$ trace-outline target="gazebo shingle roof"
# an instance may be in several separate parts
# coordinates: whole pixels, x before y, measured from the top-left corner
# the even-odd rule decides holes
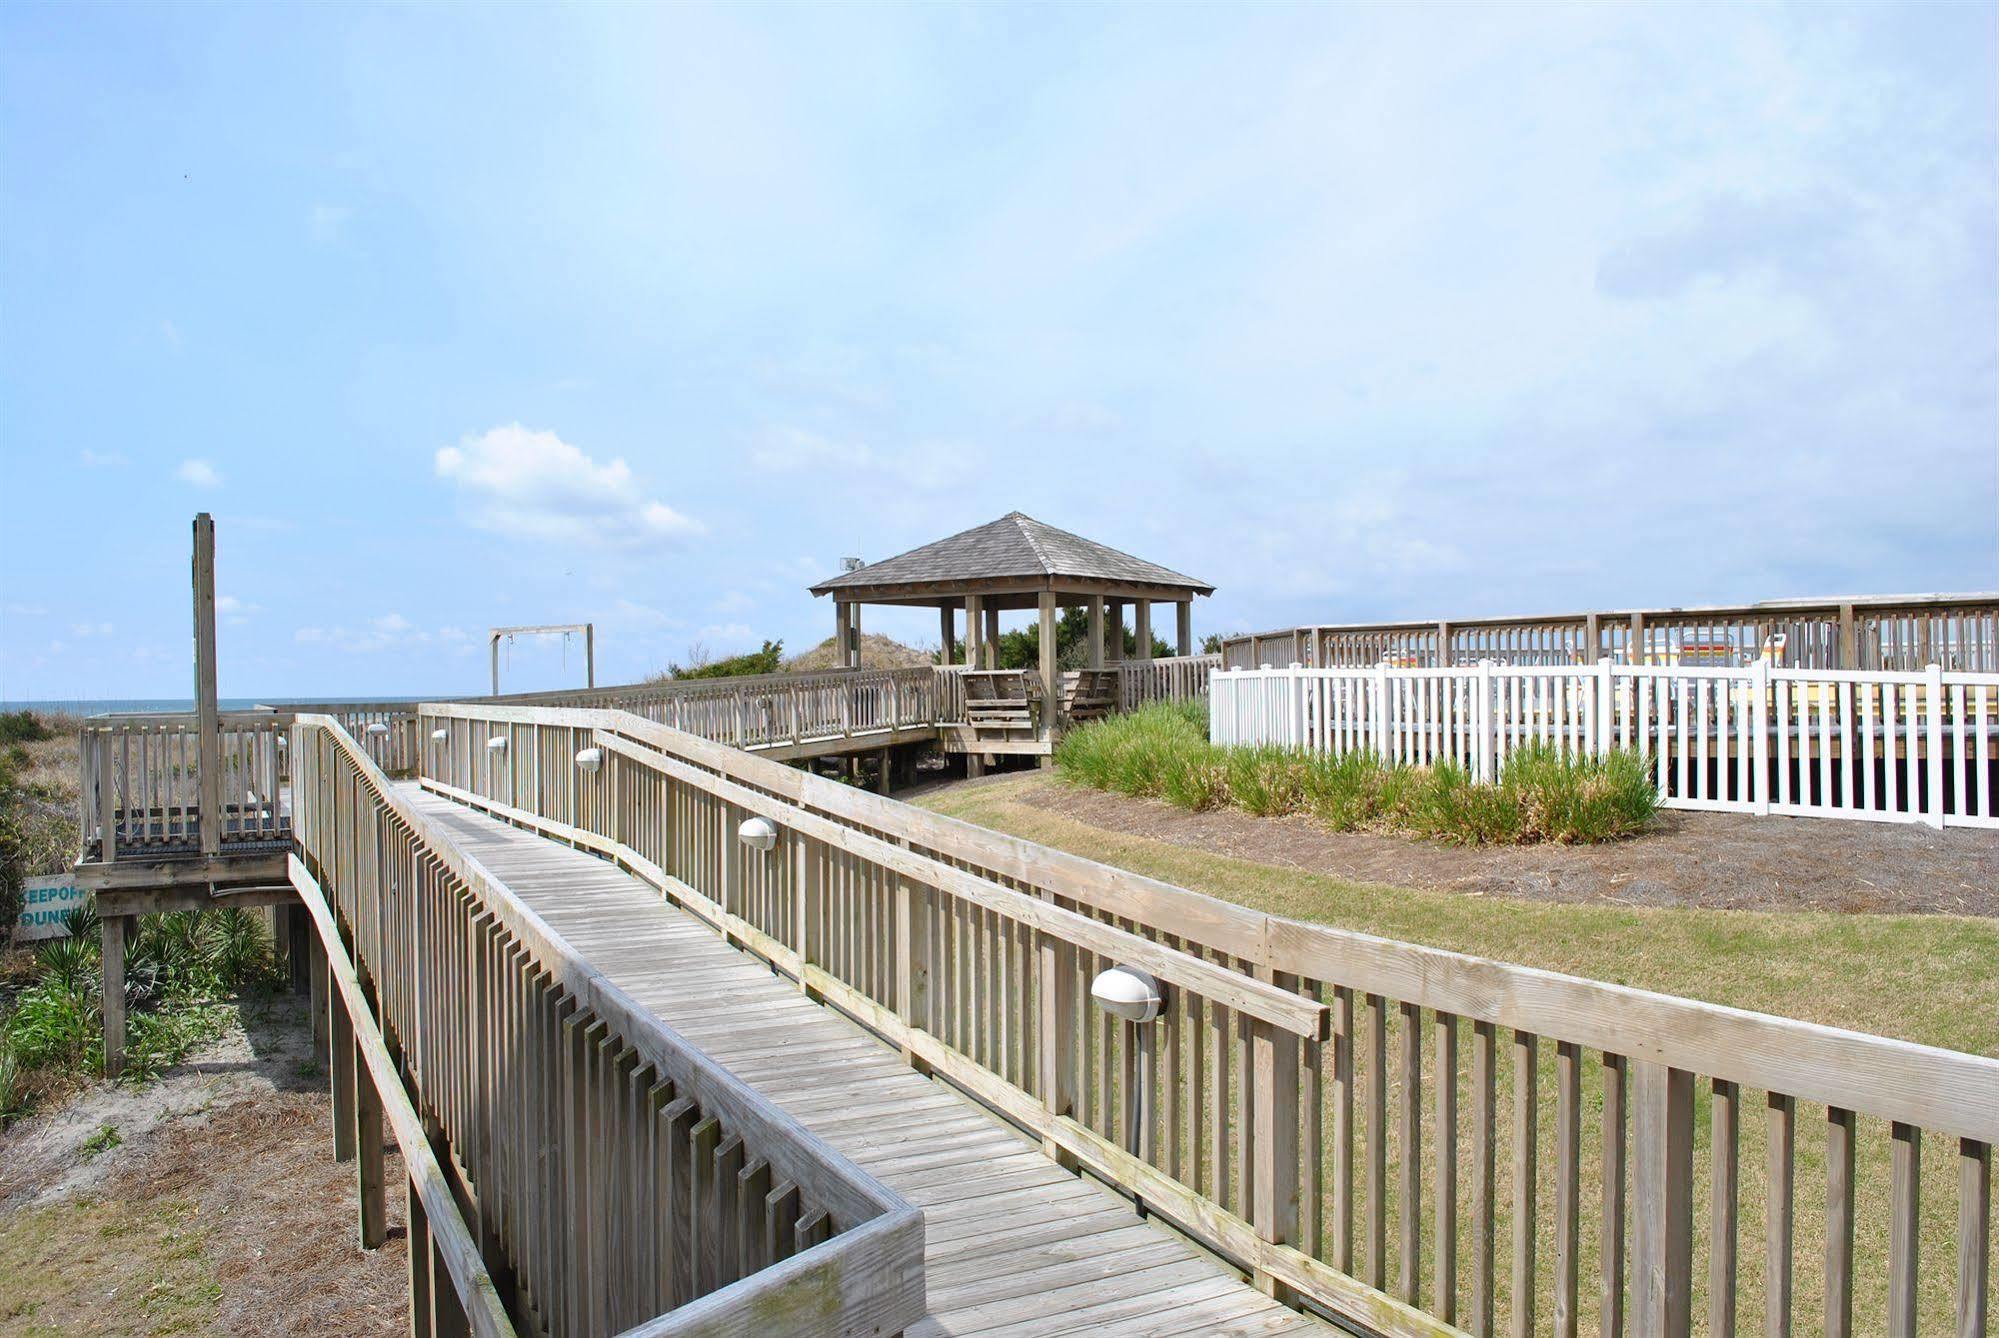
[[[1002,518],[832,578],[810,588],[815,596],[853,588],[876,590],[889,587],[1029,578],[1046,578],[1182,588],[1200,595],[1212,595],[1212,585],[1046,524],[1017,511]]]

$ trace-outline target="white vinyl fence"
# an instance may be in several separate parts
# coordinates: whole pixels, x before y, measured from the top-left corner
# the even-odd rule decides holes
[[[1768,663],[1709,668],[1617,664],[1607,659],[1590,666],[1478,665],[1420,669],[1299,667],[1217,671],[1210,682],[1211,740],[1221,745],[1273,745],[1332,754],[1366,751],[1390,763],[1426,766],[1453,761],[1481,780],[1495,779],[1514,748],[1541,742],[1570,755],[1598,755],[1614,748],[1647,753],[1666,806],[1686,809],[1999,827],[1993,804],[1994,733],[1999,729],[1999,674],[1772,668]]]

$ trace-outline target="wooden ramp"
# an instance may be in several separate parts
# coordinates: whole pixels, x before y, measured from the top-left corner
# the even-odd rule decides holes
[[[403,795],[533,907],[551,928],[659,1017],[830,1144],[925,1212],[929,1316],[911,1335],[1030,1334],[1202,1335],[1331,1332],[1326,1326],[1272,1301],[1173,1230],[1141,1218],[1127,1201],[1093,1181],[1062,1171],[1031,1142],[950,1087],[915,1073],[888,1047],[840,1014],[803,997],[798,987],[607,862],[405,785]]]

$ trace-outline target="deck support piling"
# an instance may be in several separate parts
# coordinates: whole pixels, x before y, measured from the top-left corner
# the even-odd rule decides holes
[[[122,1072],[126,1034],[125,980],[126,972],[126,952],[129,916],[105,915],[100,920],[102,995],[101,1009],[104,1040],[104,1068],[107,1077],[115,1078]]]
[[[330,1075],[334,1152],[336,1163],[344,1163],[354,1157],[356,1128],[355,1057],[357,1053],[351,1021],[344,998],[339,991],[332,991],[329,1001],[329,1041],[332,1059]]]
[[[351,1080],[355,1097],[353,1137],[357,1156],[358,1237],[361,1250],[375,1250],[388,1239],[384,1190],[384,1137],[382,1101],[358,1042],[352,1042],[340,1061],[353,1075]]]

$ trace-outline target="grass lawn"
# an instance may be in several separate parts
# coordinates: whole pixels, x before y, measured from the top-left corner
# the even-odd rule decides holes
[[[1048,782],[1030,777],[939,791],[920,802],[938,812],[1079,854],[1244,905],[1384,936],[1720,1003],[1988,1055],[1999,1054],[1999,921],[1958,917],[1770,913],[1561,905],[1369,885],[1221,856],[1090,826],[1020,801],[1025,790]],[[1922,1147],[1920,1332],[1949,1332],[1955,1291],[1956,1149],[1954,1140],[1932,1137]],[[1886,1124],[1862,1118],[1858,1143],[1855,1332],[1885,1332],[1889,1150]],[[1796,1331],[1820,1331],[1824,1249],[1824,1110],[1800,1104],[1797,1117]],[[1764,1094],[1744,1092],[1742,1105],[1739,1324],[1746,1332],[1760,1325],[1764,1250]],[[1538,1321],[1545,1330],[1553,1316],[1554,1045],[1543,1042],[1539,1062]],[[1600,1097],[1592,1055],[1585,1089],[1581,1253],[1582,1330],[1597,1333]],[[1705,1315],[1710,1097],[1700,1082],[1696,1155],[1696,1315]],[[1506,1285],[1512,1187],[1504,1150],[1499,1164],[1499,1323],[1504,1329],[1513,1302]],[[1459,1317],[1469,1293],[1469,1138],[1460,1135]],[[1390,1087],[1390,1187],[1402,1154],[1393,1135],[1401,1093]],[[1499,1074],[1501,1128],[1511,1126],[1509,1060]],[[1390,1203],[1386,1276],[1393,1281],[1399,1204]],[[1425,1217],[1422,1297],[1431,1299],[1430,1225]],[[1390,1056],[1399,1052],[1400,1021],[1389,1005]],[[1434,1084],[1434,1053],[1425,1053],[1425,1084]],[[1423,1149],[1425,1183],[1435,1171]]]

